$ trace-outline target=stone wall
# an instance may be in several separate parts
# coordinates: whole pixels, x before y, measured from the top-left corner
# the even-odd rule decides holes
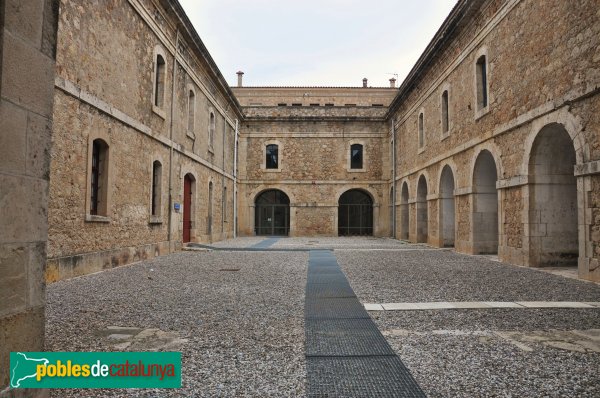
[[[232,87],[233,91],[243,107],[269,107],[278,106],[283,108],[288,107],[308,107],[313,112],[318,112],[320,107],[328,108],[349,106],[354,107],[378,107],[387,108],[397,93],[397,88],[349,87]]]
[[[242,117],[239,106],[199,39],[191,34],[189,23],[175,2],[142,0],[116,0],[109,6],[101,2],[84,2],[61,0],[60,9],[55,90],[54,127],[49,204],[49,228],[47,280],[52,281],[93,272],[168,253],[180,247],[183,239],[183,183],[186,173],[194,177],[191,241],[206,242],[230,237],[234,234],[233,211],[234,152],[236,121]],[[92,141],[98,137],[108,144],[108,209],[99,216],[90,214],[91,155]],[[152,215],[152,174],[155,160],[161,164],[159,211]],[[155,93],[156,61],[158,54],[165,61],[162,96]],[[209,185],[212,181],[213,203],[209,210]],[[227,187],[227,197],[223,201],[223,187]],[[229,210],[223,213],[224,202]]]
[[[54,70],[58,5],[56,1],[44,0],[23,2],[12,0],[1,0],[0,6],[0,232],[0,396],[46,396],[48,391],[38,390],[9,390],[9,355],[11,351],[42,351],[44,342],[44,323],[45,293],[44,270],[46,258],[48,182],[49,176]]]
[[[390,174],[390,159],[386,144],[388,125],[384,122],[385,108],[371,107],[245,107],[244,110],[246,117],[240,130],[240,164],[245,165],[240,170],[239,232],[243,235],[255,235],[255,202],[259,194],[270,189],[282,190],[290,199],[290,236],[338,236],[338,202],[341,195],[351,189],[358,189],[368,193],[373,202],[374,234],[378,236],[389,234],[390,215],[389,197],[386,193]],[[279,151],[279,167],[275,169],[266,169],[265,150],[267,144],[277,144]],[[363,145],[363,169],[350,169],[350,146],[355,143]],[[269,92],[275,97],[279,98],[278,90],[272,87]],[[244,95],[251,96],[252,88],[244,88]],[[290,95],[289,89],[281,88],[285,95]],[[260,89],[261,98],[265,99],[265,92]],[[298,102],[302,98],[301,89],[298,93]]]
[[[451,15],[432,43],[444,39],[435,52],[426,52],[400,90],[399,96],[391,106],[396,121],[397,187],[407,181],[411,199],[416,197],[416,181],[424,173],[428,181],[430,200],[434,201],[439,195],[439,176],[443,165],[451,165],[455,180],[456,232],[456,250],[474,253],[478,252],[476,215],[481,204],[483,185],[477,183],[477,162],[481,153],[493,155],[497,174],[498,250],[501,260],[518,264],[540,266],[539,259],[549,255],[552,243],[564,240],[555,226],[566,221],[578,223],[580,277],[600,279],[597,256],[594,211],[594,186],[600,126],[598,122],[600,75],[600,14],[594,1],[581,1],[574,4],[557,1],[540,2],[523,0],[479,2],[461,6]],[[564,184],[551,175],[541,174],[539,163],[551,158],[560,163],[559,155],[550,155],[560,147],[575,153],[573,163],[563,165],[577,174],[577,184],[572,186],[578,217],[568,215],[569,211],[552,202],[553,195],[534,196],[532,192],[543,184]],[[488,107],[478,108],[476,89],[476,61],[485,55],[487,62]],[[446,89],[449,94],[449,134],[442,133],[441,95]],[[436,231],[439,218],[429,218],[429,243],[438,244],[441,240]],[[424,146],[418,147],[418,119],[421,112],[424,116]],[[561,137],[571,141],[567,146],[552,144]],[[547,154],[532,162],[534,151]],[[552,214],[552,220],[544,219],[543,214]],[[535,218],[535,214],[542,214],[541,220]],[[413,217],[410,228],[415,229]]]

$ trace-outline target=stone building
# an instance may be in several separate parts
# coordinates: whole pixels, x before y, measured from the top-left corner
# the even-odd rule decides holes
[[[61,0],[58,29],[53,140],[48,217],[49,225],[47,280],[52,281],[97,271],[171,252],[191,241],[207,242],[232,237],[234,232],[234,157],[237,123],[242,116],[239,104],[179,4],[173,1],[119,0],[110,3]]]
[[[106,4],[62,0],[59,17],[50,195],[47,281],[51,281],[109,268],[179,249],[185,242],[208,242],[239,235],[331,236],[361,234],[394,237],[475,254],[498,254],[501,261],[533,266],[578,263],[581,277],[599,279],[600,212],[597,208],[597,161],[599,61],[599,16],[593,0],[576,2],[515,0],[459,1],[401,86],[370,88],[366,79],[357,87],[243,87],[242,72],[238,73],[238,87],[229,87],[177,1],[121,0]]]
[[[396,215],[395,231],[398,238],[440,246],[454,246],[457,251],[478,254],[497,253],[501,261],[534,267],[561,264],[578,264],[580,277],[599,281],[600,197],[600,146],[600,10],[596,1],[460,1],[453,10],[399,89],[386,117],[395,122],[391,133],[396,155],[394,184]]]
[[[210,242],[238,235],[336,236],[356,234],[393,237],[474,254],[498,254],[501,261],[534,267],[577,263],[580,277],[600,281],[600,11],[597,0],[459,0],[406,79],[397,87],[372,88],[365,79],[362,87],[243,87],[240,71],[238,87],[229,87],[177,0],[113,0],[105,2],[66,0],[0,0],[0,180],[0,395],[6,394],[8,352],[43,349],[45,279],[49,282],[106,269],[180,249],[186,242]]]
[[[361,87],[351,88],[305,87],[300,88],[262,87],[235,87],[234,92],[242,105],[245,117],[240,129],[240,161],[245,167],[240,170],[238,183],[239,207],[238,231],[243,235],[259,234],[301,236],[330,236],[356,234],[390,235],[390,214],[389,197],[386,193],[391,178],[388,146],[388,126],[383,118],[398,89]]]
[[[21,394],[14,394],[8,390],[9,380],[9,355],[11,351],[39,351],[43,349],[45,317],[45,295],[44,266],[46,258],[48,186],[53,108],[53,91],[58,1],[50,0],[29,1],[25,4],[18,1],[0,0],[0,396],[24,396],[37,393],[21,390]]]

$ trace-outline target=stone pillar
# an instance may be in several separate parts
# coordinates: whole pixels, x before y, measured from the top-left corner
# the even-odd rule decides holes
[[[9,391],[9,355],[11,351],[43,351],[45,296],[44,272],[46,257],[47,225],[47,205],[53,106],[56,35],[58,16],[58,0],[0,0],[0,247],[0,396],[38,396],[48,394],[43,390],[27,390]]]

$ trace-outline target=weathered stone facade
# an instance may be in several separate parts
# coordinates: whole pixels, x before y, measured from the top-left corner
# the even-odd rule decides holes
[[[165,1],[119,0],[107,4],[62,0],[60,6],[55,92],[54,125],[50,196],[47,280],[52,281],[97,271],[167,253],[180,247],[183,239],[184,177],[191,174],[194,183],[191,211],[190,241],[206,242],[233,236],[234,146],[237,120],[241,117],[239,105],[178,4]],[[99,138],[108,145],[107,213],[99,216],[90,213],[90,183],[92,142]],[[153,198],[153,165],[156,160],[160,166],[158,197]],[[158,55],[165,66],[157,66]],[[153,210],[153,200],[160,204]]]
[[[574,4],[557,1],[489,1],[458,5],[442,27],[405,82],[390,109],[390,117],[395,120],[397,163],[396,189],[399,193],[406,183],[409,195],[405,205],[400,195],[396,195],[396,233],[417,241],[417,181],[423,175],[427,184],[428,220],[427,242],[441,246],[444,238],[439,232],[444,218],[436,215],[442,204],[440,176],[444,167],[449,166],[454,184],[455,217],[445,220],[456,225],[456,250],[472,253],[498,252],[501,261],[524,265],[537,266],[566,263],[572,258],[579,258],[579,274],[584,278],[599,280],[595,210],[599,127],[598,121],[600,76],[600,14],[594,2],[581,1]],[[479,110],[477,102],[477,61],[483,54],[487,63],[488,105]],[[442,133],[442,92],[449,92],[449,133]],[[491,180],[492,189],[488,189],[485,161],[486,156],[492,159],[497,177]],[[418,147],[418,119],[421,112],[424,116],[424,146]],[[409,206],[408,220],[403,219],[402,206]]]
[[[45,296],[44,267],[46,259],[48,188],[52,123],[53,89],[58,1],[47,0],[22,2],[10,0],[1,0],[0,5],[0,232],[0,397],[45,396],[47,392],[43,390],[20,390],[16,392],[9,389],[9,355],[11,351],[43,351]]]
[[[526,0],[459,2],[400,88],[350,87],[228,87],[178,3],[154,0],[116,0],[109,5],[62,0],[60,6],[56,71],[52,162],[50,171],[48,261],[45,278],[52,281],[105,269],[176,250],[184,240],[204,242],[257,233],[256,199],[269,188],[283,191],[289,199],[289,235],[338,235],[341,194],[353,189],[367,193],[373,206],[371,234],[406,239],[473,253],[499,253],[501,260],[531,266],[567,262],[578,256],[582,276],[594,279],[599,255],[596,182],[598,107],[598,15],[591,2],[582,1],[571,8],[557,1],[541,4]],[[92,209],[94,197],[94,142],[100,140],[108,149],[101,214]],[[551,146],[561,146],[561,134],[570,136],[575,154],[562,156],[563,168],[544,164],[544,159],[561,157]],[[273,170],[265,167],[266,145],[277,145],[279,165]],[[350,168],[351,145],[363,145],[363,167]],[[485,104],[481,106],[479,75],[481,66],[485,72]],[[544,198],[569,197],[565,206]],[[553,255],[548,249],[563,241],[567,243]],[[183,206],[185,189],[192,199],[190,206]],[[577,179],[564,170],[575,166]],[[545,24],[526,24],[534,17]],[[545,128],[541,145],[535,138]],[[160,178],[156,179],[154,165],[159,164]],[[563,239],[577,232],[577,239]],[[551,23],[554,34],[546,34]]]
[[[252,235],[256,233],[255,202],[260,194],[271,189],[282,190],[290,199],[290,222],[289,235],[294,236],[334,236],[338,234],[338,203],[341,195],[348,190],[357,189],[367,192],[373,201],[374,235],[389,235],[389,197],[386,193],[390,177],[390,153],[386,151],[387,129],[383,116],[398,90],[391,88],[250,88],[238,87],[233,90],[243,106],[245,118],[240,129],[240,164],[246,166],[239,172],[239,233],[245,235]],[[275,169],[265,169],[265,147],[269,144],[277,144],[279,149],[279,167]],[[350,146],[355,143],[363,146],[363,169],[350,169]],[[256,101],[261,101],[264,105],[255,105]],[[350,106],[343,103],[352,100]],[[281,101],[287,101],[285,107]],[[334,105],[325,106],[326,102]]]

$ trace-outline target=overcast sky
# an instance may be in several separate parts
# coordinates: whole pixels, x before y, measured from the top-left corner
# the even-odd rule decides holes
[[[369,86],[389,86],[389,79],[395,74],[401,83],[455,4],[456,0],[222,0],[179,0],[224,76],[231,85],[237,84],[236,71],[244,71],[244,86],[361,86],[363,77],[369,78]]]

